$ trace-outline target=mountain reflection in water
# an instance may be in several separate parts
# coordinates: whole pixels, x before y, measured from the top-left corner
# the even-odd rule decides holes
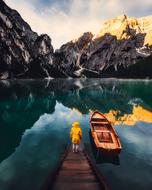
[[[133,105],[133,108],[132,113],[128,114],[125,114],[120,116],[121,112],[117,110],[111,110],[107,113],[105,115],[111,123],[115,124],[116,125],[122,124],[127,125],[134,125],[136,122],[141,121],[145,122],[152,123],[152,112],[143,108],[140,106]]]
[[[53,80],[20,80],[0,81],[0,162],[0,189],[5,190],[22,190],[26,189],[31,190],[39,190],[48,174],[56,165],[64,149],[64,145],[69,142],[69,132],[72,122],[77,119],[80,123],[83,131],[83,142],[90,143],[88,130],[89,128],[89,117],[90,111],[98,110],[104,113],[115,126],[116,131],[120,138],[123,148],[120,157],[120,165],[116,166],[108,164],[98,165],[104,173],[108,180],[115,189],[131,190],[136,188],[140,190],[144,189],[149,190],[151,189],[152,180],[150,174],[152,167],[152,150],[151,146],[152,124],[152,81],[111,80],[97,79],[55,79]],[[135,126],[133,128],[127,125]]]

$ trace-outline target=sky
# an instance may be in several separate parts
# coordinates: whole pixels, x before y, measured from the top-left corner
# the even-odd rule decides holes
[[[39,34],[47,33],[51,37],[54,48],[58,48],[65,43],[72,40],[76,39],[80,36],[85,32],[91,32],[95,35],[100,30],[104,21],[117,16],[125,14],[129,16],[136,17],[141,17],[145,16],[152,15],[152,0],[5,0],[6,3],[12,8],[17,10],[21,15],[24,20],[29,23],[32,29]]]

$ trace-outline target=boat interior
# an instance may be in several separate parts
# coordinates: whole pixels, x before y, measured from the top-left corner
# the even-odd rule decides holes
[[[91,123],[93,130],[98,130],[103,131],[101,130],[106,131],[110,130],[110,125],[108,121],[104,118],[92,118]]]
[[[96,136],[98,139],[100,143],[113,143],[113,140],[111,132],[111,128],[110,124],[107,120],[106,118],[101,118],[101,115],[100,118],[96,117],[91,119],[91,124],[93,129],[96,134]]]
[[[108,131],[104,132],[97,132],[96,135],[97,133],[97,137],[99,141],[100,142],[104,142],[113,143],[112,137],[110,132]]]
[[[94,114],[91,119],[90,122],[92,129],[93,135],[94,133],[94,137],[96,140],[96,146],[99,147],[104,147],[106,149],[115,149],[119,147],[120,147],[118,139],[117,139],[112,127],[109,121],[103,116],[97,112],[97,113]]]

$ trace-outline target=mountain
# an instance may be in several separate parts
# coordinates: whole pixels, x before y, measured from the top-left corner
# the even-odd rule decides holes
[[[32,31],[31,27],[24,21],[18,12],[8,7],[5,2],[1,0],[0,3],[0,61],[0,79],[13,78],[44,78],[54,74],[56,72],[59,76],[63,77],[67,76],[63,72],[58,69],[53,63],[53,52],[54,52],[50,37],[48,35],[44,34],[40,36],[36,33]]]
[[[152,78],[152,55],[151,55],[137,63],[132,65],[129,67],[125,69],[119,70],[121,71],[116,72],[116,76],[123,78],[125,77],[126,78],[132,78],[133,75],[135,79],[136,78],[148,78],[146,79]]]
[[[114,77],[133,78],[143,78],[147,77],[147,73],[140,74],[136,73],[136,76],[132,75],[128,75],[129,67],[135,64],[138,71],[138,62],[151,55],[152,53],[152,16],[141,18],[140,19],[130,18],[125,15],[123,15],[110,20],[105,23],[100,31],[97,35],[93,36],[89,33],[83,33],[85,34],[74,42],[68,43],[62,46],[58,52],[65,55],[65,59],[63,62],[67,69],[70,69],[72,64],[72,69],[79,66],[79,71],[83,71],[83,69],[89,69],[96,72],[100,73],[100,77]],[[152,68],[148,76],[150,78],[152,78]],[[89,40],[83,40],[88,37],[86,36],[90,36]],[[147,65],[145,64],[142,69],[147,68]],[[120,74],[122,70],[123,71],[123,75]],[[81,45],[83,41],[83,48]],[[69,67],[67,68],[67,64]]]
[[[109,20],[103,24],[102,28],[96,36],[97,38],[105,35],[105,33],[110,33],[111,35],[116,36],[118,40],[126,39],[128,38],[128,34],[129,31],[130,35],[132,34],[133,36],[133,32],[145,34],[144,43],[144,45],[152,45],[152,16],[150,16],[139,18],[135,18],[129,17],[126,15],[123,15],[119,16]],[[128,33],[127,31],[126,31],[128,28]]]
[[[32,31],[31,27],[24,21],[18,12],[10,8],[1,0],[0,3],[0,73],[0,79],[15,78],[46,78],[89,77],[110,77],[133,78],[152,78],[152,67],[149,62],[139,63],[152,54],[152,16],[145,17],[136,19],[137,18],[131,18],[125,15],[120,16],[109,20],[104,23],[98,34],[94,35],[88,31],[77,39],[62,45],[60,49],[54,51],[53,47],[51,43],[51,39],[46,33],[39,36],[36,32]]]

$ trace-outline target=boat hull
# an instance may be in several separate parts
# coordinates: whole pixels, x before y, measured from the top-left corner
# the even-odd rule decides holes
[[[118,137],[116,133],[111,124],[103,114],[97,111],[95,113],[94,111],[90,118],[90,126],[92,139],[94,143],[96,149],[102,153],[102,154],[107,155],[116,155],[120,153],[122,148]]]
[[[108,149],[100,148],[96,148],[100,151],[105,155],[115,155],[120,154],[121,150],[122,149]]]
[[[92,141],[95,149],[97,150],[95,151],[99,151],[102,153],[100,154],[114,156],[120,154],[121,150],[121,148],[109,149],[107,149],[103,147],[98,147],[98,146],[95,142],[93,138]],[[91,134],[90,134],[91,136],[93,135]]]

